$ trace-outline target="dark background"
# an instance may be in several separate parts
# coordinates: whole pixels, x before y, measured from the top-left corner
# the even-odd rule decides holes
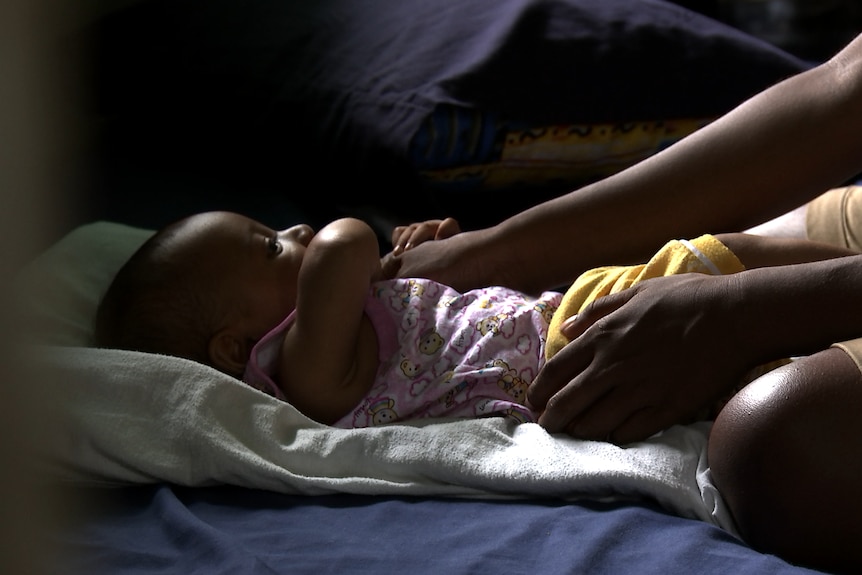
[[[87,126],[87,137],[93,153],[88,170],[82,170],[81,197],[71,209],[58,234],[86,221],[111,220],[155,229],[182,215],[205,209],[228,209],[240,211],[276,226],[302,220],[317,228],[338,215],[368,216],[363,201],[349,202],[353,186],[366,191],[376,185],[334,177],[326,182],[298,174],[289,174],[298,193],[284,193],[284,173],[270,173],[258,166],[279,164],[277,159],[257,157],[266,146],[256,146],[253,138],[242,144],[245,133],[237,129],[234,140],[239,142],[230,152],[189,137],[189,133],[160,126],[144,113],[140,125],[101,122],[101,95],[95,71],[84,69],[91,73],[85,91],[94,96],[90,103],[95,120]],[[862,29],[862,4],[856,0],[680,0],[676,3],[747,32],[811,63],[823,61],[842,47]],[[388,190],[381,180],[378,207],[399,204],[402,209],[378,226],[383,242],[387,241],[386,229],[394,220],[419,219],[449,215],[428,208],[410,209],[412,200],[399,199],[397,185]],[[171,42],[160,22],[153,22],[153,54],[158,52],[159,43]],[[159,97],[172,97],[170,76],[158,89]],[[108,55],[96,52],[87,55],[93,66]],[[97,44],[86,44],[88,50],[98,50]],[[390,172],[395,175],[401,167],[393,165]],[[205,86],[206,90],[219,90],[220,86]],[[535,203],[543,198],[536,194]]]

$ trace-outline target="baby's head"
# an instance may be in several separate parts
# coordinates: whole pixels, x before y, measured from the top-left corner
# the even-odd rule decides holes
[[[119,271],[99,305],[95,328],[95,346],[173,355],[204,363],[236,377],[241,377],[253,345],[284,318],[295,307],[298,273],[307,246],[314,234],[309,226],[299,225],[277,232],[256,221],[231,212],[208,212],[188,217],[161,229],[140,248]]]

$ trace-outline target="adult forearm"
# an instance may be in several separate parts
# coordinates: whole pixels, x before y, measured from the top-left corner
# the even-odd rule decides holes
[[[517,287],[533,290],[564,284],[588,267],[639,261],[650,255],[667,240],[676,237],[691,237],[704,232],[737,231],[784,213],[862,171],[862,155],[859,144],[862,127],[862,39],[857,39],[831,62],[787,80],[758,95],[716,121],[655,156],[616,175],[516,215],[487,233],[491,253],[506,253],[508,278]]]
[[[786,356],[807,354],[827,347],[832,343],[862,336],[862,254],[798,265],[761,268],[726,277],[727,283],[725,302],[729,308],[727,317],[733,317],[734,325],[731,330],[745,355],[755,354],[755,359],[766,360]]]
[[[787,265],[817,261],[850,255],[857,255],[857,251],[841,246],[799,238],[761,236],[747,233],[716,234],[716,238],[731,250],[747,269],[771,266]]]

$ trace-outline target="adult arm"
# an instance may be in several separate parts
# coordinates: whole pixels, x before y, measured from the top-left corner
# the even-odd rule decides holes
[[[762,267],[795,264],[816,261],[849,255],[856,255],[856,251],[842,246],[800,238],[790,237],[772,237],[738,232],[732,233],[716,234],[716,238],[731,250],[747,269]]]
[[[862,35],[826,63],[785,80],[751,98],[721,118],[652,157],[613,176],[534,207],[489,228],[464,232],[445,240],[423,244],[401,254],[386,271],[389,275],[430,277],[462,290],[481,285],[500,284],[531,292],[567,284],[582,271],[600,265],[630,263],[645,260],[668,239],[744,229],[780,215],[862,172],[862,155],[859,144],[862,131]]]
[[[754,269],[726,276],[691,274],[651,279],[622,292],[596,300],[579,314],[566,333],[574,339],[546,364],[528,391],[528,401],[538,409],[545,409],[538,422],[552,432],[565,431],[577,437],[612,440],[621,443],[642,439],[675,423],[684,422],[704,406],[728,393],[750,367],[778,358],[808,354],[828,347],[832,342],[861,337],[858,312],[862,307],[862,254],[808,263]]]

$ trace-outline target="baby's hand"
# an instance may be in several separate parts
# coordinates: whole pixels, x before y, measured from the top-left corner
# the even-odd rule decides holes
[[[441,220],[437,219],[395,227],[392,234],[392,242],[393,246],[392,255],[396,256],[420,244],[430,240],[439,240],[451,237],[461,232],[458,222],[452,217]]]

